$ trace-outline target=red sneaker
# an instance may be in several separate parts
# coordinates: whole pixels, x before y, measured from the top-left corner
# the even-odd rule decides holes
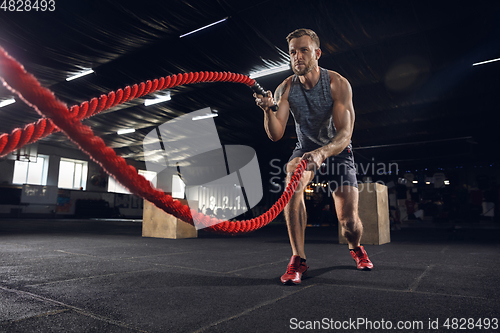
[[[364,246],[359,246],[358,248],[351,250],[350,251],[352,258],[356,261],[357,265],[357,269],[362,270],[370,270],[374,267],[372,263],[368,257],[366,252],[363,247]]]
[[[281,282],[284,284],[300,284],[302,277],[307,275],[307,270],[308,268],[306,264],[300,262],[301,256],[295,255],[292,256],[285,273],[281,278]]]

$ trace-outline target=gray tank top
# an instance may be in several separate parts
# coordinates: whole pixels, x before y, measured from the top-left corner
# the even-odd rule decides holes
[[[306,90],[300,82],[297,75],[293,76],[288,98],[291,112],[294,118],[298,142],[296,149],[313,150],[322,146],[329,144],[335,135],[336,131],[333,121],[332,112],[334,102],[331,96],[330,80],[328,70],[320,68],[320,78],[317,84],[311,90]]]

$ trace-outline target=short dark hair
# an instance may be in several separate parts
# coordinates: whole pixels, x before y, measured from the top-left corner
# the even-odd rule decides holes
[[[300,28],[290,33],[286,38],[286,39],[289,44],[291,40],[295,38],[299,38],[305,36],[309,36],[316,45],[318,49],[319,47],[320,49],[320,42],[319,38],[316,33],[312,30],[310,29]]]

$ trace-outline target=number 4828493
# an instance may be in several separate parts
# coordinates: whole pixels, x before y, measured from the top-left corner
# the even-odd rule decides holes
[[[45,11],[55,11],[55,0],[4,0],[0,6],[0,10],[5,11],[14,12],[14,11],[18,12]]]

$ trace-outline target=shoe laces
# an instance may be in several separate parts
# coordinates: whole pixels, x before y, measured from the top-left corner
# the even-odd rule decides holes
[[[368,263],[370,262],[367,255],[364,252],[360,251],[355,251],[355,253],[360,263]]]
[[[366,256],[364,256],[360,258],[359,261],[361,263],[367,263],[371,262],[369,260]]]
[[[286,274],[292,274],[297,272],[299,268],[299,266],[295,265],[288,265],[287,267]]]

